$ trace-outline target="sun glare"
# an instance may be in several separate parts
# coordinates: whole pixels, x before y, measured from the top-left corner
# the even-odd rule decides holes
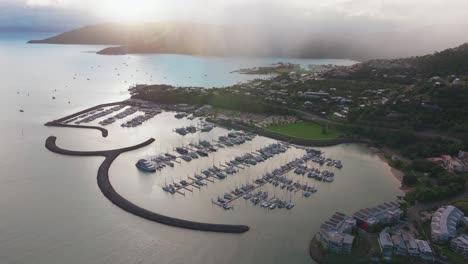
[[[147,20],[151,15],[153,5],[151,5],[151,1],[120,0],[105,0],[97,10],[98,14],[104,18],[115,21],[129,22],[133,22]]]

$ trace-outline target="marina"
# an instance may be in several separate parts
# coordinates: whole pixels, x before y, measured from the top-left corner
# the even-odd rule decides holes
[[[297,148],[303,155],[288,162],[281,166],[254,178],[249,182],[244,183],[210,201],[214,204],[226,210],[234,208],[233,202],[242,197],[254,206],[259,205],[259,208],[274,209],[291,209],[295,206],[294,197],[298,195],[307,198],[318,191],[317,185],[305,181],[313,179],[320,182],[333,182],[335,178],[335,173],[332,168],[340,171],[343,167],[341,160],[324,157],[322,151],[312,148]],[[285,153],[289,148],[293,147],[286,143],[276,142],[218,163],[204,169],[198,170],[185,177],[173,177],[160,188],[165,192],[172,194],[179,194],[185,196],[187,192],[193,193],[195,189],[200,191],[216,181],[222,181],[230,175],[236,175],[242,170],[258,165],[279,154]],[[224,135],[220,135],[211,140],[201,139],[195,142],[173,148],[173,153],[167,152],[139,159],[135,165],[140,171],[150,173],[160,172],[165,168],[174,168],[184,162],[189,163],[199,159],[217,155],[226,148],[232,148],[252,141],[257,135],[240,131],[230,131]],[[139,111],[145,115],[137,115],[119,126],[124,127],[135,127],[163,112],[158,105],[141,105],[140,101],[129,100],[115,106],[105,107],[97,107],[89,111],[60,120],[60,122],[65,124],[73,122],[77,124],[93,122],[94,121],[103,126],[114,123],[118,119],[134,115]],[[189,133],[195,134],[208,133],[215,127],[209,123],[202,121],[197,126],[191,125],[172,129],[173,131],[183,136]],[[259,189],[268,184],[278,189],[282,192],[271,197],[267,192]],[[185,113],[177,113],[172,117],[179,120],[186,118],[189,123],[195,120]],[[299,181],[292,179],[293,175],[303,176]],[[210,127],[209,131],[202,131],[199,127]],[[109,118],[105,116],[116,112],[117,114]]]

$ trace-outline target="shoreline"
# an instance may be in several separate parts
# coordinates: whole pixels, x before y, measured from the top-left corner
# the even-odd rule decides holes
[[[400,185],[399,189],[405,193],[411,190],[410,188],[404,186],[403,184],[403,180],[404,172],[392,166],[389,159],[386,157],[385,152],[383,149],[374,147],[367,145],[367,149],[371,152],[376,155],[386,164],[390,167],[391,175],[392,173],[393,177],[399,181]]]

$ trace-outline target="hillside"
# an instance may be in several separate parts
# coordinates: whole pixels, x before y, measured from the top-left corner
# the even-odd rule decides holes
[[[111,23],[88,26],[63,33],[53,37],[42,40],[33,40],[28,43],[109,45],[113,46],[97,52],[101,54],[109,54],[168,53],[179,54],[240,56],[306,58],[346,58],[359,61],[382,56],[382,51],[388,51],[379,44],[363,43],[361,39],[369,39],[364,35],[360,37],[322,32],[311,32],[308,27],[293,29],[285,25],[279,27],[248,25],[225,26],[180,22],[128,23]]]
[[[183,54],[206,55],[246,55],[267,56],[273,54],[264,47],[266,39],[261,39],[255,38],[255,33],[247,30],[241,30],[237,28],[178,22],[172,22],[170,23],[152,23],[124,24],[112,23],[88,26],[60,34],[56,36],[42,40],[32,40],[28,42],[34,44],[38,43],[55,44],[79,44],[102,45],[112,45],[113,47],[105,48],[97,53],[104,54],[110,55],[115,54],[138,53],[166,53]],[[281,55],[286,54],[277,49],[276,52]]]
[[[356,77],[381,77],[384,75],[397,75],[401,78],[412,76],[412,77],[421,76],[425,77],[441,75],[466,75],[468,72],[468,42],[455,48],[448,49],[428,55],[397,59],[380,59],[372,60],[359,64],[359,66],[355,68],[354,75]]]

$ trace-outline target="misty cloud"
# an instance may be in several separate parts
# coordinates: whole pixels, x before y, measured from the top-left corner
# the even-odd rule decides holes
[[[149,21],[185,21],[198,23],[215,24],[241,27],[256,37],[255,41],[265,49],[283,49],[289,53],[293,51],[296,55],[347,57],[357,59],[365,59],[379,57],[396,57],[412,55],[420,55],[458,45],[468,41],[468,17],[465,12],[468,8],[468,1],[464,0],[291,0],[238,0],[234,1],[218,0],[134,0],[132,4],[145,6],[147,11],[142,19]],[[103,15],[107,10],[100,10],[109,0],[0,0],[0,29],[45,27],[69,29],[83,25],[99,23],[110,19],[112,14]],[[125,1],[110,1],[116,5]]]

